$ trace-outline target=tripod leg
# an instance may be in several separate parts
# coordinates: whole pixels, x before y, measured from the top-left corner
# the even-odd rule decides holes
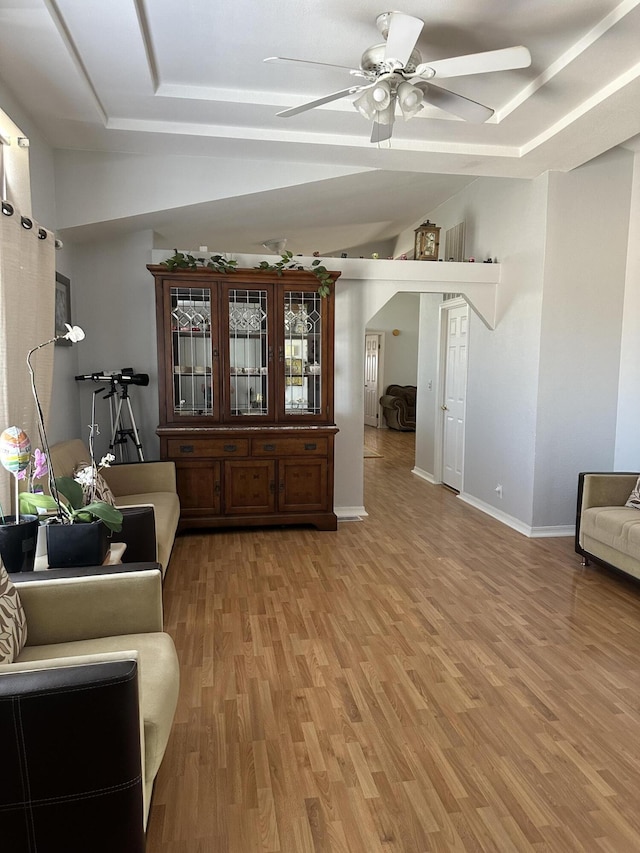
[[[116,411],[115,420],[113,418],[111,440],[109,446],[109,452],[115,455],[114,451],[116,440],[118,434],[121,417],[122,399],[119,399]],[[120,462],[124,462],[123,457],[122,445],[119,441],[119,448]]]
[[[134,439],[134,444],[136,448],[139,460],[139,461],[144,462],[144,457],[142,447],[136,425],[129,397],[127,395],[127,403],[129,416]]]

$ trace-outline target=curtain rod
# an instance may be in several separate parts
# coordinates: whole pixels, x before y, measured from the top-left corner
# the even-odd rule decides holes
[[[1,203],[1,214],[7,216],[13,216],[15,211],[14,206],[9,202],[4,199]],[[38,225],[31,218],[20,215],[21,226],[26,230],[32,230],[34,224]],[[35,232],[37,235],[38,239],[43,240],[47,239],[49,233],[43,227],[38,226]],[[61,249],[63,246],[63,242],[55,237],[54,244],[56,249]]]

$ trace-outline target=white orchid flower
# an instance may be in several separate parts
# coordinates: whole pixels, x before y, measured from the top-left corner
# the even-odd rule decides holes
[[[66,322],[65,325],[68,331],[63,337],[74,343],[82,341],[85,337],[85,334],[82,328],[78,326],[72,326]]]

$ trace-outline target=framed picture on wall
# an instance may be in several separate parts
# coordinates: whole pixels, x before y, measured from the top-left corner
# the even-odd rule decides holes
[[[65,324],[71,325],[70,279],[61,274],[56,271],[55,288],[55,336],[65,335],[68,331]],[[71,346],[72,341],[62,338],[55,341],[55,345]]]

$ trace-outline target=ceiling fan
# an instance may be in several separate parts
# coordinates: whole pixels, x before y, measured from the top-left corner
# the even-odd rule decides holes
[[[366,118],[373,121],[371,143],[391,139],[397,104],[405,120],[413,118],[426,102],[468,121],[482,124],[495,112],[490,108],[451,91],[434,85],[430,80],[527,67],[531,64],[531,55],[526,47],[518,46],[428,62],[423,62],[416,45],[424,24],[421,19],[396,11],[379,14],[375,23],[386,42],[369,47],[362,55],[359,68],[285,57],[267,57],[264,62],[299,63],[323,67],[340,68],[348,71],[351,76],[363,78],[366,82],[354,85],[276,114],[281,117],[290,117],[324,104],[352,95],[358,96],[353,102],[355,108]]]

